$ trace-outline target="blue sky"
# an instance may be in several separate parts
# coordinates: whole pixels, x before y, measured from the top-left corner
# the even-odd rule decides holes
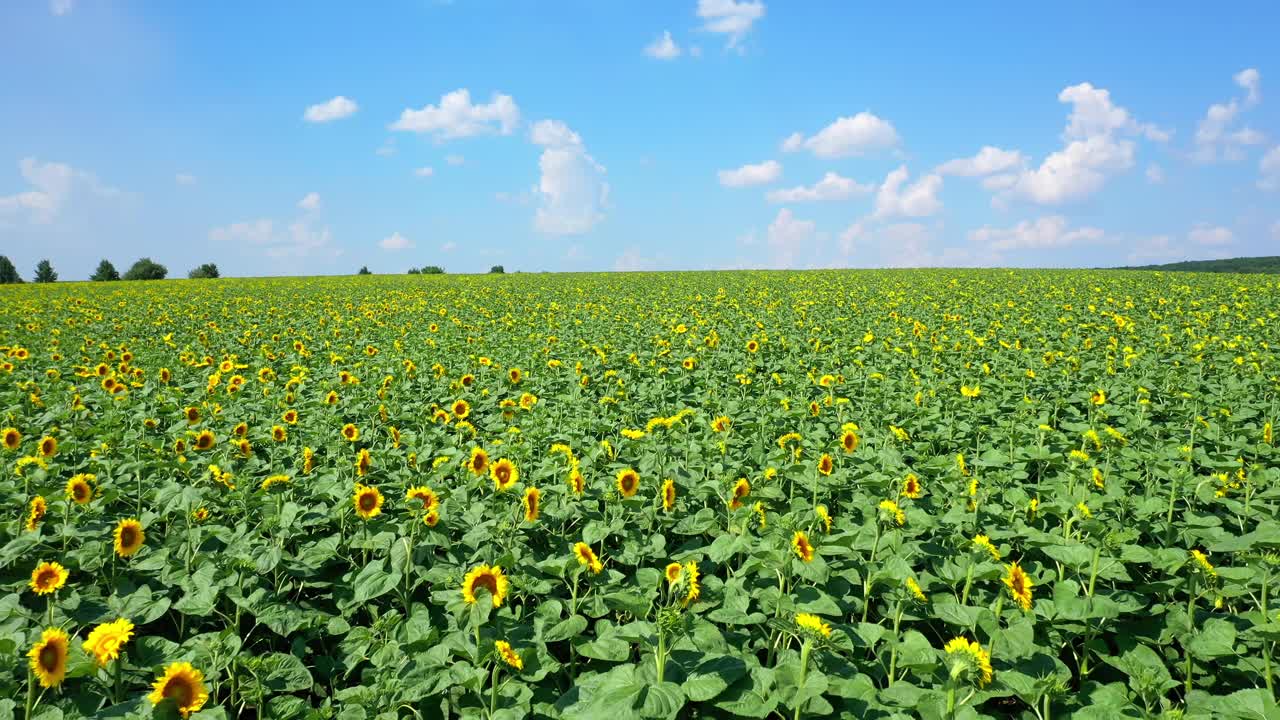
[[[509,271],[924,266],[1089,266],[1280,253],[1280,115],[1266,85],[1280,69],[1280,5],[1244,2],[1227,11],[1202,3],[1074,3],[1057,10],[1038,3],[902,4],[763,0],[657,0],[645,3],[430,0],[358,4],[116,2],[112,0],[16,0],[0,4],[0,246],[26,276],[46,256],[65,279],[83,279],[104,256],[121,268],[147,254],[178,275],[206,260],[235,275],[396,272],[431,263],[464,273],[503,263]]]

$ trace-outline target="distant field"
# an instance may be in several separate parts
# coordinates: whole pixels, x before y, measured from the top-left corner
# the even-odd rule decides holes
[[[1195,272],[1216,272],[1249,274],[1254,273],[1280,273],[1280,256],[1267,256],[1263,257],[1234,258],[1218,260],[1188,261],[1158,265],[1139,266],[1120,269],[1176,271]]]
[[[1153,717],[1168,709],[1199,717],[1270,717],[1280,625],[1275,598],[1280,562],[1280,458],[1271,429],[1280,411],[1280,281],[1257,275],[1160,276],[1140,272],[939,270],[362,277],[29,285],[0,287],[0,495],[9,511],[0,530],[0,717],[150,717],[154,682],[173,683],[156,713],[200,718],[523,717]]]

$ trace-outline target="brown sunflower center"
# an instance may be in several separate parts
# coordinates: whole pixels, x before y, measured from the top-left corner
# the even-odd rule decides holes
[[[137,530],[131,526],[126,526],[121,529],[120,539],[121,545],[125,548],[129,548],[133,546],[138,542]]]
[[[628,474],[623,476],[621,480],[621,486],[624,492],[630,493],[634,491],[638,482],[638,478],[636,476]]]
[[[41,668],[48,672],[52,672],[56,671],[60,663],[61,655],[58,648],[50,643],[41,648],[38,659]]]
[[[194,689],[186,679],[181,677],[173,677],[165,686],[163,693],[164,697],[174,700],[179,707],[184,707],[190,704],[194,697],[195,692]]]
[[[41,588],[48,588],[55,584],[57,577],[57,573],[51,569],[44,569],[39,572],[36,579],[37,586]]]
[[[472,584],[473,588],[473,594],[476,589],[483,588],[489,591],[492,595],[496,595],[498,591],[497,578],[491,573],[483,573],[474,579]]]
[[[371,493],[362,493],[359,499],[359,504],[362,511],[371,511],[376,508],[377,502],[376,497]]]
[[[76,484],[73,488],[73,499],[78,502],[83,502],[88,499],[89,489],[87,485],[83,484]]]
[[[510,480],[510,469],[504,465],[500,465],[495,470],[495,475],[500,483],[505,484]]]

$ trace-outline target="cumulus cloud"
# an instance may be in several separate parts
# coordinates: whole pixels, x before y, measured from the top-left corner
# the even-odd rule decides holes
[[[802,251],[803,247],[814,235],[816,225],[813,221],[797,219],[789,208],[782,208],[768,227],[766,236],[767,242],[773,253],[775,265],[779,267],[792,267],[798,254]]]
[[[769,192],[766,197],[770,203],[790,203],[840,200],[872,192],[876,186],[860,184],[851,179],[843,177],[834,172],[826,172],[822,179],[811,186],[801,186],[785,189],[780,189]]]
[[[697,15],[704,21],[703,29],[710,32],[728,35],[728,48],[735,48],[756,22],[765,15],[765,4],[759,0],[698,0]]]
[[[415,246],[413,242],[398,232],[395,232],[391,235],[381,240],[378,244],[383,250],[396,251],[413,248]]]
[[[94,174],[73,167],[65,163],[43,162],[29,156],[18,163],[19,172],[31,189],[11,195],[0,196],[0,218],[23,216],[32,223],[45,224],[53,222],[76,195],[88,195],[103,198],[115,198],[124,194],[121,190],[101,183]]]
[[[1191,154],[1193,160],[1203,163],[1209,163],[1221,160],[1237,161],[1243,158],[1243,147],[1265,143],[1265,136],[1260,132],[1248,127],[1235,127],[1237,118],[1243,110],[1257,103],[1261,96],[1261,76],[1257,70],[1250,68],[1236,74],[1233,78],[1236,84],[1247,92],[1245,99],[1233,98],[1229,102],[1212,104],[1199,124],[1195,136],[1195,148]]]
[[[1188,240],[1196,245],[1209,246],[1221,246],[1231,244],[1235,238],[1232,231],[1224,227],[1212,226],[1202,223],[1195,226],[1188,234]]]
[[[682,50],[673,39],[670,31],[664,31],[661,35],[650,44],[644,48],[644,54],[652,58],[662,60],[672,60],[677,58],[682,54]]]
[[[1105,233],[1100,229],[1092,227],[1069,229],[1067,220],[1060,215],[1044,216],[1034,221],[1023,221],[1010,228],[999,228],[987,226],[971,231],[968,236],[971,241],[982,244],[995,251],[1057,248],[1083,243],[1099,242],[1105,238]]]
[[[356,102],[343,96],[337,96],[327,101],[307,107],[303,116],[304,120],[311,123],[325,123],[345,118],[350,116],[357,112],[358,106]]]
[[[853,116],[840,117],[813,136],[806,138],[800,133],[793,133],[782,141],[781,148],[784,152],[792,152],[807,148],[814,156],[825,158],[839,158],[860,156],[870,151],[893,147],[899,144],[900,138],[892,124],[867,111],[862,111]]]
[[[495,92],[488,103],[473,103],[468,89],[462,88],[443,95],[438,105],[429,105],[417,110],[406,108],[397,121],[390,125],[391,130],[430,134],[437,142],[485,134],[511,135],[519,124],[519,109],[511,96]]]
[[[908,185],[909,173],[905,165],[890,172],[880,187],[876,197],[874,217],[880,219],[895,217],[921,217],[935,214],[942,209],[942,204],[937,195],[943,184],[943,178],[937,174],[929,174]]]
[[[445,157],[446,163],[452,166],[459,166],[465,164],[465,159],[462,155],[452,154]]]
[[[304,219],[283,226],[268,218],[235,223],[210,230],[208,237],[212,242],[221,244],[235,242],[258,248],[268,257],[275,259],[298,259],[317,256],[333,258],[342,254],[342,249],[332,245],[332,234],[328,228],[314,228]]]
[[[321,206],[321,199],[317,192],[308,192],[297,204],[298,208],[308,211],[313,211],[318,210]]]
[[[535,123],[530,132],[531,142],[544,148],[539,158],[540,178],[535,193],[538,204],[534,219],[534,226],[537,231],[550,235],[574,235],[586,233],[605,217],[603,212],[608,200],[609,186],[605,180],[606,170],[587,151],[579,135],[559,120],[544,120]]]
[[[1159,235],[1139,240],[1133,247],[1127,257],[1127,263],[1132,264],[1151,264],[1174,260],[1181,257],[1185,257],[1185,252],[1172,244],[1171,239],[1168,235]]]
[[[419,167],[414,170],[414,175],[418,177],[432,177],[434,174],[434,169],[428,165],[424,167]]]
[[[756,164],[747,164],[735,169],[717,171],[718,178],[721,186],[737,188],[769,183],[778,179],[782,171],[782,165],[776,161],[771,160]]]
[[[189,186],[197,184],[198,179],[194,175],[186,173],[180,173],[175,175],[175,182],[179,185]]]
[[[636,247],[627,247],[615,260],[613,270],[619,272],[635,272],[650,271],[656,269],[658,265],[657,259],[643,255],[640,249]]]
[[[1162,184],[1165,180],[1165,175],[1163,169],[1160,165],[1153,163],[1146,168],[1145,175],[1149,183],[1154,184]]]
[[[1065,88],[1059,95],[1060,102],[1072,104],[1072,108],[1065,134],[1066,138],[1085,139],[1120,131],[1135,134],[1140,134],[1153,141],[1164,142],[1169,140],[1172,133],[1148,123],[1140,123],[1125,109],[1112,103],[1108,90],[1094,87],[1091,83],[1087,82]]]
[[[1276,146],[1266,153],[1261,159],[1259,163],[1260,178],[1257,184],[1260,189],[1267,190],[1275,190],[1280,189],[1280,146]]]
[[[73,0],[50,0],[50,12],[56,16],[60,16],[68,14],[72,11],[74,5]]]
[[[985,146],[975,155],[968,158],[953,159],[937,167],[935,172],[942,175],[954,175],[966,177],[981,177],[1012,170],[1025,164],[1026,158],[1017,150],[1005,150],[991,146]]]

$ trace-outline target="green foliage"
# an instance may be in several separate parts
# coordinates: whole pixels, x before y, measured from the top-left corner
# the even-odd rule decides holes
[[[102,259],[99,264],[93,275],[90,276],[89,280],[94,281],[116,281],[121,279],[119,273],[111,262],[106,259]]]
[[[431,265],[429,266],[424,266],[421,270],[421,274],[444,274],[445,270],[441,266]]]
[[[149,258],[144,257],[135,262],[123,276],[123,280],[161,280],[165,278],[167,274],[167,268],[153,261]]]
[[[365,266],[361,266],[361,267],[356,274],[359,275],[370,275],[372,274],[369,269]]]
[[[215,279],[220,277],[220,273],[215,263],[205,263],[189,271],[188,276],[189,279]]]
[[[178,717],[170,702],[153,709],[147,696],[164,667],[184,661],[202,673],[209,700],[191,719],[228,718],[1020,718],[1273,718],[1280,623],[1280,456],[1272,429],[1280,412],[1280,294],[1270,277],[1083,271],[925,270],[534,275],[497,279],[469,275],[227,279],[215,283],[77,284],[0,288],[0,505],[0,716],[60,719]],[[60,688],[28,694],[28,653],[48,626],[69,633],[70,662]],[[83,647],[96,625],[119,617],[136,628],[114,663],[100,669]],[[496,604],[482,584],[469,605],[462,583],[480,564],[501,566],[510,592]],[[39,561],[58,561],[69,573],[65,588],[39,596],[29,586]],[[143,524],[142,548],[127,558],[113,552],[114,529],[126,517]],[[1025,607],[1011,591],[1012,562],[1027,574]],[[519,470],[509,489],[499,489],[500,457]],[[81,505],[67,483],[78,476],[90,485]],[[488,453],[488,467],[475,472],[474,451]],[[36,495],[47,512],[28,521]]]
[[[1186,261],[1166,264],[1116,268],[1127,270],[1155,270],[1173,272],[1202,272],[1250,274],[1261,273],[1280,273],[1280,256],[1265,256],[1261,257],[1244,257],[1214,260]]]
[[[36,266],[34,278],[34,282],[39,283],[52,283],[57,281],[58,276],[48,259],[42,259]]]
[[[504,274],[506,269],[501,265],[492,265],[489,271],[490,274]]]
[[[6,256],[0,255],[0,284],[15,284],[22,283],[23,281],[12,261]]]

